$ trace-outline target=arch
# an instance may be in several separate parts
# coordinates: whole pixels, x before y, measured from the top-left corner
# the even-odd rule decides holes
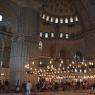
[[[8,2],[9,3],[9,5],[3,2],[3,3],[2,2],[0,3],[0,13],[1,15],[5,15],[6,17],[8,17],[9,20],[12,24],[11,24],[12,31],[16,31],[16,26],[17,24],[16,23],[17,22],[17,14],[16,11],[14,9],[12,9],[12,6],[10,5],[11,2]],[[3,4],[4,3],[4,4]]]
[[[62,49],[59,51],[59,57],[62,58],[66,58],[67,56],[66,55],[66,51]]]
[[[89,27],[85,25],[88,24],[89,24],[90,27],[92,25],[92,23],[89,13],[88,13],[86,8],[81,0],[76,0],[74,1],[73,2],[73,3],[76,9],[76,11],[78,15],[81,27],[82,27],[82,31],[83,33],[86,29],[87,31],[87,27],[88,29]],[[85,19],[83,17],[85,16],[86,20],[85,22]]]

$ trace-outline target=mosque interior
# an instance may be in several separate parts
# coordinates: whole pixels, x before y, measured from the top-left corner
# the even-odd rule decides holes
[[[8,80],[11,86],[15,86],[18,81],[20,85],[21,83],[22,85],[23,81],[27,81],[30,80],[33,85],[34,85],[40,80],[42,80],[48,82],[54,82],[61,83],[65,81],[71,82],[75,81],[75,82],[79,81],[82,82],[86,81],[89,85],[91,85],[95,83],[95,32],[95,1],[93,0],[0,0],[0,83],[2,83],[6,80]]]

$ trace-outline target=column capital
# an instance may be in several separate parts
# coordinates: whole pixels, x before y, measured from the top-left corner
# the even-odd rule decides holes
[[[12,39],[12,42],[22,41],[33,42],[38,42],[39,41],[39,37],[34,37],[30,35],[31,36],[27,35],[27,37],[25,34],[19,33],[17,33],[13,35],[11,41]]]

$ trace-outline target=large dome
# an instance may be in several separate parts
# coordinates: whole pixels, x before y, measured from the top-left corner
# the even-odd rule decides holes
[[[47,0],[44,4],[43,2],[42,11],[42,12],[46,12],[48,14],[59,17],[63,17],[72,16],[76,15],[76,11],[74,6],[72,2],[72,0]]]
[[[42,4],[41,10],[39,11],[41,11],[41,15],[42,19],[46,20],[47,21],[58,23],[62,23],[60,24],[65,23],[69,23],[69,22],[73,23],[74,21],[78,21],[78,18],[76,9],[72,1],[73,0],[46,0],[48,1],[44,1]]]

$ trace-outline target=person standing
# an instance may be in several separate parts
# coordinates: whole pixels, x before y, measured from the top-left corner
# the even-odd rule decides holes
[[[25,80],[22,84],[22,89],[23,95],[26,95],[26,84]]]
[[[8,80],[5,80],[4,87],[5,85],[5,90],[7,93],[9,88],[9,84]]]
[[[26,85],[26,87],[27,95],[30,95],[31,93],[32,85],[29,80]]]
[[[21,81],[17,80],[16,87],[16,92],[19,92],[20,90],[20,82]]]

